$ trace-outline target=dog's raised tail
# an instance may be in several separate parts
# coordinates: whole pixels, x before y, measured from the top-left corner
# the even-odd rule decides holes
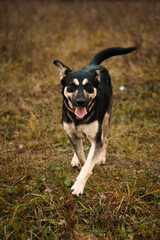
[[[111,48],[105,49],[99,52],[93,57],[89,63],[89,65],[98,65],[106,59],[111,58],[109,57],[120,55],[127,54],[137,49],[136,47],[125,48],[117,47],[113,47],[115,48]]]

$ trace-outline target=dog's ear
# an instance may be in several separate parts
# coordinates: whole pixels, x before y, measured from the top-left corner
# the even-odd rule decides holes
[[[67,75],[67,73],[72,71],[69,67],[65,66],[60,60],[57,60],[53,61],[54,64],[60,68],[58,69],[60,74],[60,77],[61,83]]]
[[[90,72],[93,74],[97,84],[99,84],[100,80],[101,80],[101,76],[105,71],[105,69],[101,67],[101,68],[96,69],[92,69]]]
[[[105,72],[106,71],[102,68],[100,69],[95,70],[96,74],[96,78],[99,83],[101,79],[101,74]]]

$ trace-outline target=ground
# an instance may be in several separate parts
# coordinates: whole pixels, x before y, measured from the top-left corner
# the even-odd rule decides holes
[[[159,172],[160,155],[159,151],[160,141],[160,74],[160,3],[155,1],[86,1],[0,1],[0,147],[0,183],[0,231],[1,239],[42,239],[98,239],[117,240],[121,239],[134,240],[146,239],[153,240],[158,240],[160,221],[160,207],[158,203],[160,195]],[[88,63],[95,53],[105,48],[117,46],[126,47],[137,45],[137,51],[128,55],[114,57],[104,62],[111,75],[114,95],[111,126],[107,151],[107,160],[105,166],[96,166],[85,188],[84,195],[78,198],[71,195],[70,189],[79,173],[79,169],[72,169],[71,162],[73,150],[61,125],[61,107],[62,103],[61,86],[57,69],[52,63],[54,59],[59,59],[72,69],[79,69]],[[83,143],[87,154],[89,145],[87,141]]]

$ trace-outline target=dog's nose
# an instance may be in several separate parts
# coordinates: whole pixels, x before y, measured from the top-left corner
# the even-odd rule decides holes
[[[83,107],[85,104],[85,99],[83,98],[77,98],[76,100],[76,104],[81,107]]]

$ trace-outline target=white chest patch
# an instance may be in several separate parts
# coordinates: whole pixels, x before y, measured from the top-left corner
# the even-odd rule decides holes
[[[69,136],[75,135],[79,138],[83,138],[86,137],[91,140],[95,138],[98,131],[98,126],[99,128],[98,121],[94,121],[94,122],[87,124],[83,124],[76,126],[75,127],[74,123],[69,123],[63,122],[63,126],[65,131],[66,131]]]

